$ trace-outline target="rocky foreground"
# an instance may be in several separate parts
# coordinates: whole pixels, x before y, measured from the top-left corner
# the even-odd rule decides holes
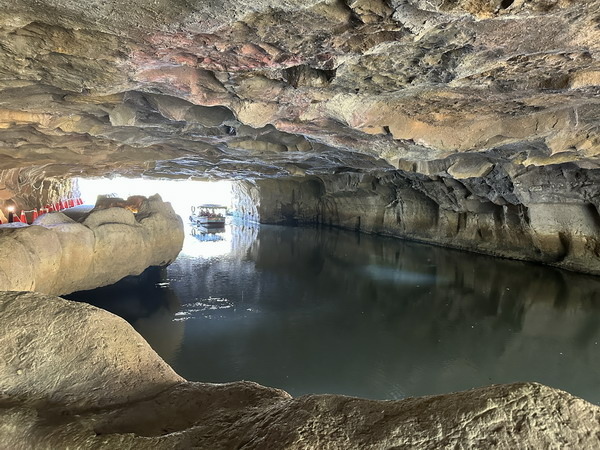
[[[373,401],[334,395],[312,395],[292,399],[286,392],[247,382],[240,382],[222,385],[188,382],[176,374],[125,321],[103,310],[39,293],[5,292],[0,295],[0,435],[4,448],[115,448],[288,449],[473,448],[597,448],[600,444],[600,408],[570,394],[535,383],[521,383],[491,386],[453,394],[393,401]]]
[[[163,202],[160,196],[156,195],[143,202],[138,213],[119,207],[94,210],[79,223],[62,213],[52,213],[41,216],[32,225],[16,224],[0,227],[0,245],[7,256],[0,261],[0,289],[12,291],[34,291],[52,294],[65,294],[112,284],[129,275],[138,275],[151,266],[160,266],[168,264],[176,258],[182,248],[184,236],[182,219],[175,214],[170,204]]]

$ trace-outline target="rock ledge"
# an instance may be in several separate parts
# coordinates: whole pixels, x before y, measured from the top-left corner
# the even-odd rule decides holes
[[[174,373],[125,321],[105,311],[42,294],[9,292],[0,294],[0,435],[7,448],[161,448],[251,449],[274,448],[287,449],[474,448],[597,448],[600,444],[600,408],[570,394],[535,383],[520,383],[485,387],[459,393],[394,401],[374,401],[335,395],[312,395],[293,399],[283,391],[245,382],[218,385],[187,382]]]
[[[155,195],[148,199],[137,214],[123,208],[116,207],[92,211],[81,224],[62,213],[46,214],[37,219],[32,226],[12,227],[0,227],[0,245],[9,257],[0,261],[0,289],[8,291],[34,291],[57,295],[109,285],[129,275],[138,275],[148,267],[166,265],[173,261],[181,251],[184,237],[182,219],[176,215],[170,204],[163,202],[159,195]]]

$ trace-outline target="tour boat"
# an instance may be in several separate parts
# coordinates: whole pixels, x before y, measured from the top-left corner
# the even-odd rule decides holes
[[[227,209],[227,207],[225,206],[213,204],[204,204],[196,207],[193,205],[191,209],[192,213],[189,218],[192,224],[211,229],[218,228],[224,228]]]

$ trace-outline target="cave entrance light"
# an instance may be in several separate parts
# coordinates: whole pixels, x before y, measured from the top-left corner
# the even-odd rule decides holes
[[[174,210],[183,219],[184,229],[186,236],[182,253],[189,256],[208,255],[216,256],[228,252],[230,244],[230,234],[228,229],[222,241],[214,242],[201,242],[192,237],[192,226],[189,221],[191,207],[209,203],[232,207],[232,182],[227,180],[211,181],[176,180],[137,178],[113,177],[115,178],[81,178],[77,180],[81,196],[85,204],[94,205],[98,195],[107,195],[125,198],[134,195],[142,195],[148,197],[158,193],[164,201],[170,202]]]

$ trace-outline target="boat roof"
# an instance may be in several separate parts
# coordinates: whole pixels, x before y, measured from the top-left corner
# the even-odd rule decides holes
[[[197,207],[202,208],[218,208],[227,209],[227,207],[223,205],[213,204],[202,204]]]

